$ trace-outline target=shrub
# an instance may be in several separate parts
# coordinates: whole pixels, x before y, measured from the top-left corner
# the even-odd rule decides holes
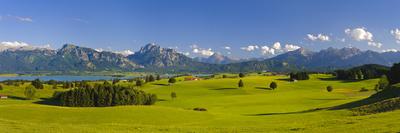
[[[277,88],[277,83],[275,82],[271,82],[270,84],[270,88],[274,90]]]
[[[222,78],[228,78],[228,76],[226,75],[222,75]]]
[[[239,88],[244,87],[244,84],[242,80],[240,79],[238,83],[238,86]]]
[[[193,109],[195,111],[207,111],[207,109],[206,108],[202,108],[198,107]]]
[[[328,92],[329,92],[333,91],[333,87],[329,85],[330,86],[326,86],[328,87],[326,88]]]
[[[174,99],[178,96],[177,95],[175,92],[171,92],[171,98]]]
[[[28,99],[33,99],[35,96],[36,90],[34,86],[30,85],[26,87],[24,93],[24,94],[27,100]]]
[[[0,90],[3,90],[3,86],[1,84],[0,86]]]

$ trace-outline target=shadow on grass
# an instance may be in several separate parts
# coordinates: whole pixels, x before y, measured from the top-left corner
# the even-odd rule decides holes
[[[304,110],[302,111],[290,112],[274,113],[269,113],[253,114],[246,114],[246,116],[266,116],[277,115],[281,115],[296,114],[309,113],[318,111],[323,110],[328,108],[316,108],[314,109]]]
[[[50,98],[40,98],[40,101],[33,102],[33,103],[38,104],[46,105],[59,106],[60,105],[58,101]]]
[[[326,81],[339,81],[343,83],[357,82],[364,81],[362,80],[341,80],[334,77],[329,77],[331,78],[318,78],[319,80]]]
[[[217,88],[213,89],[208,89],[211,90],[228,90],[239,89],[237,88]]]
[[[167,101],[169,100],[163,99],[157,99],[157,101]]]
[[[165,86],[169,86],[169,84],[165,84],[157,83],[152,84],[154,85]]]
[[[262,87],[255,87],[255,89],[270,90],[274,90],[272,88]]]
[[[400,88],[388,88],[370,96],[370,97],[360,100],[344,104],[340,105],[330,108],[330,110],[331,110],[350,109],[358,107],[365,105],[367,105],[382,101],[388,99],[398,97],[400,97]]]
[[[346,99],[338,98],[313,98],[309,100],[327,100],[325,101],[334,100],[344,100]]]
[[[291,82],[291,79],[289,78],[278,78],[280,79],[275,79],[277,80],[284,81]]]
[[[26,98],[22,97],[9,95],[8,97],[9,99],[20,100],[28,100]]]

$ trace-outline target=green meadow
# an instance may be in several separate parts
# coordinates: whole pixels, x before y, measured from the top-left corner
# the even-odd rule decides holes
[[[43,99],[51,97],[54,91],[63,89],[53,89],[47,84],[43,90],[37,90],[37,97],[33,100],[24,100],[24,89],[27,83],[19,87],[3,85],[4,90],[0,90],[0,94],[5,94],[11,97],[7,99],[0,99],[0,132],[9,132],[14,133],[23,132],[30,133],[77,132],[82,133],[103,132],[107,133],[120,132],[230,132],[396,132],[400,131],[400,111],[396,111],[362,116],[357,116],[351,111],[347,109],[334,110],[329,108],[363,99],[375,93],[374,88],[379,79],[356,81],[357,82],[335,80],[329,75],[318,74],[310,75],[311,80],[289,82],[287,76],[268,76],[253,74],[242,78],[245,87],[238,89],[237,84],[240,78],[217,78],[194,81],[183,81],[183,78],[178,78],[175,84],[168,85],[166,79],[145,84],[140,89],[157,95],[159,100],[155,105],[147,106],[86,107],[62,107],[44,103]],[[269,84],[273,81],[277,82],[278,86],[276,90],[269,90]],[[328,84],[334,88],[332,92],[325,91]],[[124,82],[119,82],[120,85],[134,85],[134,83]],[[208,111],[194,111],[193,108],[204,108]],[[171,92],[176,92],[177,98],[171,98]],[[360,92],[362,87],[366,88],[370,91]]]

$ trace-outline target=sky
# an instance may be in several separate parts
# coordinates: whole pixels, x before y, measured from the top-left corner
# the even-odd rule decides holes
[[[273,56],[302,47],[314,51],[331,47],[339,48],[346,47],[355,47],[365,50],[372,50],[380,52],[400,50],[400,22],[399,9],[400,1],[396,0],[281,0],[0,0],[0,45],[30,45],[58,49],[64,44],[69,43],[81,46],[112,51],[121,51],[125,50],[136,51],[146,44],[155,43],[163,47],[173,48],[192,57],[199,56],[207,57],[214,53],[219,53],[237,58],[268,57]]]

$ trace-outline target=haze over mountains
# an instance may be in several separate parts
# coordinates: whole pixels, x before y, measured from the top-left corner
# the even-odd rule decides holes
[[[393,63],[400,62],[400,52],[388,52],[380,53],[372,51],[362,51],[356,48],[341,48],[343,49],[330,48],[315,52],[302,48],[292,51],[267,59],[259,61],[255,60],[251,61],[245,61],[237,59],[233,59],[219,54],[215,54],[207,58],[190,58],[180,53],[173,49],[163,48],[154,44],[150,44],[146,45],[132,55],[127,56],[113,52],[103,51],[98,51],[91,48],[81,47],[70,44],[66,44],[61,49],[55,50],[44,48],[23,48],[3,49],[0,52],[0,72],[12,72],[23,73],[27,72],[56,71],[62,72],[75,71],[141,71],[164,72],[235,72],[258,71],[294,71],[299,70],[322,71],[326,71],[344,68],[348,68],[365,64],[377,64],[391,66]]]

